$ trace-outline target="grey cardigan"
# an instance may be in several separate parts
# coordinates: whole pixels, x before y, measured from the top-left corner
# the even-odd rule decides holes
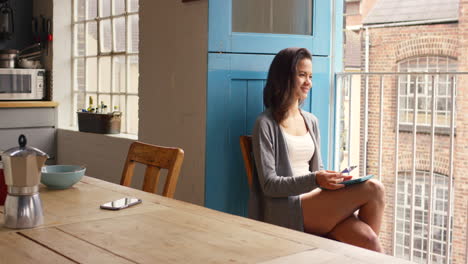
[[[250,191],[249,204],[249,217],[258,220],[301,231],[304,231],[302,209],[299,195],[310,191],[318,187],[315,180],[315,172],[323,169],[323,166],[320,153],[320,136],[317,118],[310,113],[300,110],[303,116],[309,132],[316,147],[315,152],[309,163],[311,173],[304,175],[292,175],[292,171],[288,156],[288,148],[281,130],[277,122],[273,119],[271,111],[267,110],[257,118],[253,132],[252,146],[255,160],[253,185]]]

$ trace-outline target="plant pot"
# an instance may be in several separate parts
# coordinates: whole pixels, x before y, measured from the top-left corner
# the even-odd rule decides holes
[[[78,116],[78,126],[80,132],[85,132],[105,134],[119,134],[121,125],[121,112],[106,114],[100,114],[85,112],[77,112]]]

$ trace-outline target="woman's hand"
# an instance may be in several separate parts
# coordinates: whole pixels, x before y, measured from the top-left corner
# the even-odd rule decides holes
[[[346,176],[342,175],[342,173],[334,171],[325,170],[321,170],[316,172],[316,183],[317,183],[319,187],[330,190],[336,190],[345,187],[345,185],[340,183],[341,182],[352,179],[352,176]]]

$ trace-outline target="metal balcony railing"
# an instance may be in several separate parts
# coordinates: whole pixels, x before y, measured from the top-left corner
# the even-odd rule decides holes
[[[393,196],[393,212],[389,211],[385,215],[393,215],[393,230],[387,230],[388,241],[393,241],[391,245],[386,245],[396,255],[416,262],[439,263],[450,263],[451,246],[453,238],[452,233],[454,161],[454,149],[456,130],[456,100],[457,84],[461,78],[468,78],[468,72],[352,72],[336,74],[335,143],[334,166],[336,170],[359,163],[359,175],[376,174],[387,188],[387,198]],[[445,197],[446,203],[438,196]]]

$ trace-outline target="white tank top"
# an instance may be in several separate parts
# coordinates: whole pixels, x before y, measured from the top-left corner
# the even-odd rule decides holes
[[[309,162],[314,154],[315,150],[315,146],[313,142],[312,138],[309,132],[302,136],[295,136],[289,134],[283,130],[288,149],[288,156],[293,173],[293,176],[301,176],[310,173],[309,168]]]

